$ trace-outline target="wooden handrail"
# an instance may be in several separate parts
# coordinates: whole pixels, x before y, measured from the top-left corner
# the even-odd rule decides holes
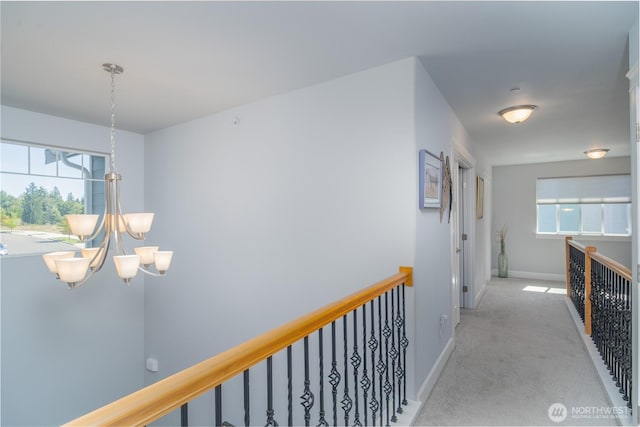
[[[402,284],[412,287],[412,267],[400,267],[400,272],[371,286],[301,317],[179,372],[65,424],[67,426],[141,426],[153,422],[166,414],[241,373],[292,344],[347,314],[377,297]]]
[[[574,248],[578,249],[583,252],[585,252],[587,246],[584,245],[579,243],[571,238],[567,238],[566,243],[567,241],[567,244],[574,247]]]
[[[598,252],[591,253],[591,258],[597,261],[617,274],[621,276],[628,281],[632,281],[632,273],[630,269],[614,260]]]
[[[566,237],[565,240],[567,245],[572,246],[578,249],[583,252],[586,252],[587,248],[593,248],[593,252],[591,254],[591,258],[595,259],[599,262],[605,266],[609,268],[626,279],[630,281],[632,280],[632,274],[630,269],[614,260],[598,252],[596,248],[591,246],[586,246],[577,242],[570,237]]]

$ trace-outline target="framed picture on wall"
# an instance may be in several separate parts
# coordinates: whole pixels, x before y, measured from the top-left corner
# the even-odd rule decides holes
[[[441,159],[433,154],[426,150],[419,150],[419,208],[440,208],[442,203],[442,181],[443,163]]]
[[[478,219],[482,219],[484,215],[484,179],[478,175],[477,179],[476,196],[476,213]]]

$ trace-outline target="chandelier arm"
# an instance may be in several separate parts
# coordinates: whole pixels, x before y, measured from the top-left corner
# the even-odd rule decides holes
[[[91,269],[91,274],[100,271],[106,261],[108,252],[110,247],[110,241],[109,237],[110,233],[109,226],[105,230],[101,244],[99,245],[99,249],[97,255],[101,257],[99,262],[95,267]],[[93,264],[93,259],[92,262]]]
[[[109,242],[111,237],[113,235],[115,255],[122,254],[127,255],[121,242],[122,233],[120,228],[127,225],[120,210],[119,199],[120,195],[119,186],[120,177],[116,173],[112,173],[108,175],[108,177],[110,183],[107,198],[107,210],[109,211],[110,225],[108,228]],[[108,235],[105,232],[105,237]]]
[[[93,268],[89,268],[87,273],[83,279],[79,282],[74,283],[73,286],[69,285],[70,288],[74,289],[79,287],[85,283],[96,273],[101,270],[106,260],[110,244],[110,240],[105,236],[108,236],[108,232],[106,230],[104,235],[103,240],[100,246],[99,245],[99,250],[95,257],[101,256],[100,262],[97,266]],[[93,258],[90,264],[90,266],[93,262]]]
[[[125,230],[129,236],[136,240],[144,240],[144,234],[136,233],[132,231],[128,222],[124,220],[124,215],[123,215],[120,203],[120,180],[118,179],[114,181],[115,183],[115,214],[119,220],[122,219],[120,223],[124,226]],[[120,230],[120,228],[117,229]]]
[[[114,230],[113,236],[114,236],[115,245],[115,249],[116,255],[128,255],[122,241],[122,232],[118,229],[119,230]]]
[[[103,216],[98,227],[96,229],[92,235],[82,240],[86,243],[92,241],[97,238],[100,233],[103,229],[105,225],[105,220],[107,216],[107,208],[106,205],[103,214]]]
[[[152,271],[142,266],[142,263],[137,269],[145,274],[156,277],[163,277],[165,274]]]

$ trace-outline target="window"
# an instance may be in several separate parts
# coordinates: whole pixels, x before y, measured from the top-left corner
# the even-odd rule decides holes
[[[607,175],[603,176],[553,178],[538,178],[536,185],[537,227],[537,234],[556,234],[600,236],[631,236],[631,175]]]
[[[4,248],[2,252],[12,255],[43,253],[61,250],[72,250],[82,246],[80,242],[71,236],[63,215],[77,213],[104,213],[104,191],[105,155],[81,152],[6,139],[0,139],[0,243]]]

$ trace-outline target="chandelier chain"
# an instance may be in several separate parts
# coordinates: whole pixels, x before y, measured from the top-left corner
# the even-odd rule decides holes
[[[116,172],[115,161],[115,67],[113,64],[110,71],[111,79],[111,128],[110,132],[111,154],[111,158],[110,156],[111,164],[111,172]]]

